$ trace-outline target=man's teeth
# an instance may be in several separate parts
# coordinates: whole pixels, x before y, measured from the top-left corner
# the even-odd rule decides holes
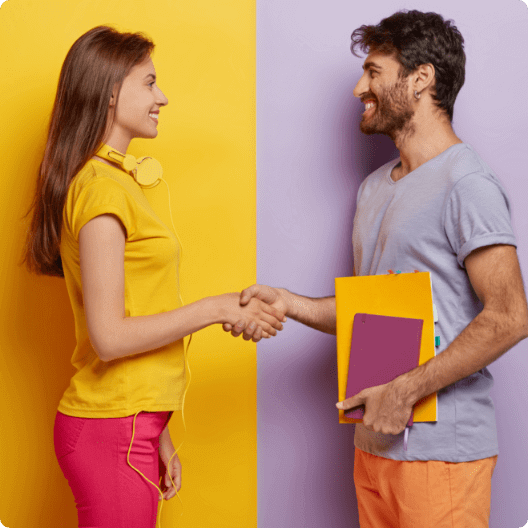
[[[371,102],[367,102],[365,106],[365,110],[369,110],[369,109],[374,107],[375,105],[375,103]]]
[[[158,118],[158,114],[149,113],[149,116],[157,120]]]

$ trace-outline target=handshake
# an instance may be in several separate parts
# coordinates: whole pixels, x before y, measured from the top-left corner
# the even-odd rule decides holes
[[[256,284],[243,290],[241,294],[233,293],[224,294],[217,297],[221,306],[224,331],[230,332],[235,338],[242,334],[244,339],[256,342],[263,338],[274,336],[283,328],[282,323],[286,321],[285,315],[288,309],[287,300],[287,291]]]

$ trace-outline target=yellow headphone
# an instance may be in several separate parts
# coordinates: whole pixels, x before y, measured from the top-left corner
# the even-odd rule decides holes
[[[95,154],[95,155],[107,160],[118,164],[127,172],[131,175],[140,186],[147,188],[155,187],[162,179],[163,171],[161,164],[154,158],[147,156],[142,157],[137,159],[133,156],[129,154],[124,154],[104,143]]]

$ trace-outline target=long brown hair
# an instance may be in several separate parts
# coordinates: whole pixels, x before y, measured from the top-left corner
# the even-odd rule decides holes
[[[95,153],[103,141],[107,126],[109,104],[114,88],[119,95],[123,80],[132,68],[151,54],[155,44],[141,33],[122,33],[110,27],[98,26],[85,33],[73,44],[66,57],[61,70],[56,96],[52,112],[44,155],[39,170],[35,195],[27,215],[33,210],[33,215],[27,237],[23,262],[34,273],[64,277],[60,253],[60,243],[64,205],[71,180]]]

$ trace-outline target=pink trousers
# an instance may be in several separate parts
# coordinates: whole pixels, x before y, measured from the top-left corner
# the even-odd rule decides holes
[[[132,436],[133,416],[121,418],[82,418],[67,416],[57,411],[54,427],[54,438],[55,452],[60,466],[73,492],[78,512],[79,528],[155,528],[159,493],[154,487],[127,464],[127,455]],[[158,456],[159,436],[169,421],[171,412],[146,413],[142,411],[136,418],[134,438],[129,462],[155,484],[159,484],[159,460]]]

